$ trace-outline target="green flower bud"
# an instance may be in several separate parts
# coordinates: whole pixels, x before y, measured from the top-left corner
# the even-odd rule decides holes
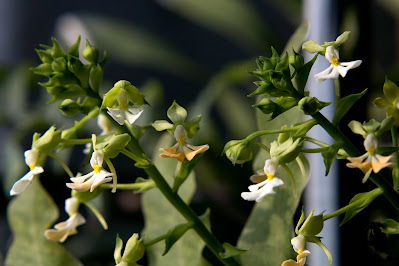
[[[80,109],[79,104],[74,101],[70,99],[65,99],[59,107],[58,107],[65,116],[69,116],[70,117],[75,115],[79,110]]]
[[[255,105],[252,106],[255,107],[256,107],[265,114],[273,113],[276,107],[276,103],[267,98],[262,98],[259,103]]]
[[[79,59],[69,55],[67,65],[68,66],[68,70],[73,73],[78,73],[81,68],[83,65],[81,61]]]
[[[242,164],[253,159],[253,153],[249,146],[249,143],[245,140],[233,140],[228,142],[225,146],[223,151],[226,155],[229,160],[234,164]]]
[[[95,47],[91,46],[89,42],[86,39],[86,46],[84,50],[83,51],[83,57],[91,63],[95,63],[97,62],[99,57],[99,53],[98,51]]]
[[[319,101],[317,98],[313,97],[303,97],[298,103],[299,108],[307,115],[311,115],[314,114],[319,111],[323,108],[331,104],[331,102],[328,103],[326,102]]]
[[[52,63],[52,68],[54,72],[64,72],[66,69],[66,61],[64,57],[59,57],[61,58],[56,58]]]
[[[144,255],[145,249],[143,241],[143,239],[139,239],[139,235],[136,233],[132,235],[132,236],[127,242],[125,248],[124,253],[122,257],[122,260],[128,262],[136,262],[141,259]]]
[[[278,143],[280,143],[280,144],[284,142],[289,139],[291,135],[290,132],[282,132],[284,133],[280,133],[278,136]],[[282,129],[287,129],[287,126],[285,125],[280,128]]]
[[[324,226],[323,214],[324,212],[316,216],[313,216],[314,212],[314,210],[312,210],[312,211],[308,217],[304,222],[299,230],[299,234],[301,234],[305,236],[306,237],[310,237],[315,236],[321,232]]]
[[[113,135],[111,136],[106,138],[100,142],[95,145],[95,150],[103,150],[106,156],[110,158],[114,158],[115,157],[119,154],[121,150],[125,148],[131,138],[127,133],[123,133],[125,134]]]
[[[294,49],[293,52],[290,56],[289,59],[289,63],[298,71],[304,64],[304,57],[300,54],[296,53]]]
[[[303,144],[304,141],[300,138],[299,138],[294,141],[293,138],[289,138],[284,142],[280,144],[276,141],[272,142],[271,144],[270,151],[270,155],[272,158],[274,157],[278,158],[279,161],[285,163],[289,163],[296,159],[296,158],[299,154],[301,151]]]
[[[55,130],[55,126],[51,126],[43,135],[35,134],[34,136],[34,140],[32,144],[32,148],[35,148],[41,152],[46,153],[50,152],[55,149],[56,146],[60,143],[61,137],[61,131],[57,131]]]

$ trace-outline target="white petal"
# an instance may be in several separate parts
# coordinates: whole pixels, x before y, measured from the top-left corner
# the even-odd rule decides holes
[[[87,174],[82,176],[78,176],[73,178],[70,178],[71,181],[76,184],[81,184],[87,179],[90,177],[91,177],[96,173],[93,171]]]
[[[25,160],[25,161],[28,166],[36,164],[39,156],[39,151],[35,148],[30,149],[32,150],[28,150],[24,152]]]
[[[298,235],[298,236],[293,238],[292,240],[291,238],[291,243],[293,247],[294,251],[298,253],[299,250],[304,250],[305,248],[305,239],[303,235]]]
[[[273,175],[274,177],[276,174],[276,172],[279,165],[279,160],[277,158],[273,158],[265,161],[264,171],[267,175],[269,173]]]
[[[250,186],[249,189],[252,192],[243,192],[241,193],[241,197],[246,200],[251,201],[255,200],[255,201],[259,202],[267,195],[276,193],[273,190],[274,187],[284,184],[282,180],[278,178],[273,178],[273,180],[269,181],[270,180],[266,180],[261,183],[254,185]],[[257,190],[254,189],[258,187],[259,189]],[[266,184],[262,186],[261,185],[261,184]]]
[[[20,194],[21,193],[22,193],[31,182],[32,181],[34,176],[43,172],[44,172],[44,169],[40,166],[36,166],[35,168],[30,171],[25,175],[17,181],[14,184],[9,193],[10,193],[11,196]]]
[[[68,214],[70,216],[77,212],[77,211],[79,207],[79,200],[77,198],[73,197],[65,200],[65,210]]]
[[[327,60],[331,63],[331,61],[335,58],[339,59],[339,51],[332,46],[328,46],[326,49],[325,56]]]
[[[330,79],[331,74],[333,73],[334,67],[333,65],[330,65],[328,68],[323,71],[319,73],[314,76],[316,79],[316,81],[321,82],[327,79]],[[337,73],[337,78],[338,76],[338,71]]]
[[[126,119],[129,123],[129,124],[133,124],[140,116],[144,110],[144,108],[140,107],[127,107],[129,108],[125,111],[125,115]]]
[[[91,192],[98,186],[104,183],[109,182],[112,180],[112,176],[114,176],[115,175],[104,170],[101,170],[101,171],[93,176],[93,181],[91,185],[90,192]]]
[[[358,67],[361,63],[362,62],[361,60],[357,60],[357,61],[348,62],[340,63],[339,67],[338,65],[337,67],[339,74],[343,77],[345,77],[348,71],[351,69]]]
[[[248,188],[251,192],[256,191],[262,187],[263,186],[265,185],[270,181],[267,179],[265,180],[260,183],[252,185],[251,184]]]
[[[187,139],[188,135],[186,130],[183,125],[177,125],[175,130],[174,132],[174,136],[177,141],[182,137],[186,139]]]
[[[124,116],[119,108],[108,108],[107,106],[107,113],[116,121],[121,125],[123,125],[125,120],[125,116]]]
[[[105,115],[101,114],[100,114],[97,119],[97,124],[102,131],[100,134],[101,135],[106,135],[112,133],[113,129],[112,123],[111,123]]]
[[[90,163],[93,168],[95,167],[93,166],[102,166],[103,162],[104,154],[105,153],[101,150],[97,151],[94,151],[92,154],[92,158],[91,156]]]
[[[93,176],[89,179],[86,181],[82,183],[66,183],[66,186],[70,188],[79,192],[83,192],[88,191],[91,187],[95,179],[95,175],[93,173]]]
[[[366,151],[367,151],[371,148],[375,149],[375,151],[378,147],[378,141],[374,134],[368,134],[364,141],[364,144],[363,142]]]

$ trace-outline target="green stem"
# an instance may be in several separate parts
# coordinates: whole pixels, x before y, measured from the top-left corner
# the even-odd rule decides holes
[[[256,142],[251,142],[251,144],[256,145],[263,149],[269,153],[270,153],[270,148],[263,144],[264,143]]]
[[[271,134],[275,134],[287,132],[296,132],[298,129],[298,127],[293,127],[291,128],[282,129],[274,130],[264,130],[255,132],[251,134],[246,137],[246,140],[251,141],[256,138],[264,135]]]
[[[95,206],[88,202],[84,202],[83,204],[85,204],[93,213],[97,218],[100,223],[104,229],[105,230],[109,229],[106,221],[102,214],[101,214]]]
[[[110,159],[106,156],[104,156],[104,159],[111,172],[112,173],[114,174],[113,179],[113,186],[111,192],[114,193],[116,192],[117,186],[117,174],[115,169]]]
[[[353,202],[338,210],[326,215],[323,215],[323,220],[325,221],[329,219],[333,218],[342,214],[346,212],[352,208],[354,207],[352,206],[357,206],[360,204],[357,202]],[[376,191],[374,199],[375,198],[379,196],[379,195],[383,194],[382,190],[378,189],[380,190]]]
[[[122,184],[120,183],[116,186],[118,190],[133,190],[140,189],[142,187],[142,183],[134,183]],[[106,189],[113,189],[114,185],[112,184],[106,183],[101,185],[101,188]],[[155,188],[155,184],[154,182],[154,186]]]
[[[339,78],[338,78],[334,80],[335,88],[336,99],[335,106],[337,107],[341,98],[340,85],[340,83]]]
[[[327,144],[313,138],[306,136],[305,135],[304,139],[309,142],[311,142],[322,147],[329,147],[331,146]]]
[[[316,113],[311,116],[330,134],[330,136],[337,142],[341,142],[343,148],[347,153],[351,157],[357,157],[361,155],[361,154],[352,143],[337,127],[333,126],[331,122],[319,112]],[[383,192],[385,196],[399,212],[399,196],[389,183],[380,175],[374,174],[376,173],[371,173],[369,179],[380,188]]]
[[[393,176],[392,174],[394,188],[397,193],[399,193],[399,155],[397,150],[394,154],[395,165],[393,171]],[[391,133],[393,146],[397,147],[398,145],[398,137],[397,133],[396,128],[394,125],[391,129]]]
[[[74,178],[75,177],[70,169],[61,158],[56,155],[52,153],[47,153],[47,155],[51,157],[57,161],[64,169],[70,178]]]
[[[192,209],[188,206],[178,194],[173,192],[171,188],[154,164],[148,159],[148,165],[143,169],[155,183],[162,194],[188,222],[193,224],[193,228],[206,244],[208,247],[221,262],[225,265],[240,265],[234,258],[223,258],[219,255],[225,251],[222,245],[216,238],[207,228]],[[130,151],[134,151],[137,154],[141,154],[146,155],[136,139],[126,127],[120,125],[115,121],[103,109],[102,113],[108,117],[108,118],[117,130],[122,133],[126,133],[130,135],[131,139],[127,146]]]
[[[331,148],[327,147],[323,147],[323,148],[310,149],[306,149],[306,148],[301,149],[301,152],[306,153],[320,153],[326,151],[327,151]]]
[[[165,239],[166,239],[167,235],[167,234],[163,235],[162,235],[156,238],[144,243],[144,246],[147,247],[148,247],[157,243]]]
[[[75,145],[84,145],[88,143],[91,143],[92,141],[91,137],[90,139],[61,139],[60,143],[64,144]]]

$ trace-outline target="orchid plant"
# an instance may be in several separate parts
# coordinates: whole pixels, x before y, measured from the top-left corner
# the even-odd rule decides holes
[[[43,45],[37,52],[43,63],[31,70],[35,73],[47,77],[49,81],[41,84],[53,98],[52,102],[62,101],[59,108],[64,115],[71,116],[81,113],[84,117],[72,127],[52,126],[43,134],[34,134],[31,149],[25,152],[25,159],[30,171],[13,185],[9,195],[18,198],[29,194],[30,186],[35,187],[34,177],[43,173],[46,159],[54,159],[64,170],[70,181],[60,182],[60,186],[69,188],[71,196],[65,200],[65,210],[70,218],[54,225],[48,224],[41,229],[41,242],[65,242],[79,233],[79,227],[86,223],[85,212],[79,212],[80,205],[85,205],[95,216],[106,231],[108,225],[99,208],[91,202],[109,188],[114,194],[123,189],[143,193],[143,205],[155,191],[182,217],[181,222],[156,234],[147,228],[147,233],[131,232],[132,236],[127,242],[122,256],[123,240],[117,235],[114,255],[115,265],[140,265],[146,253],[151,265],[151,258],[164,256],[173,249],[177,242],[184,241],[183,249],[198,243],[191,265],[199,265],[202,260],[202,249],[204,245],[211,251],[215,260],[224,265],[273,265],[266,262],[270,254],[254,245],[257,231],[278,219],[287,219],[291,220],[308,177],[309,165],[304,153],[319,153],[323,156],[327,174],[334,159],[348,160],[347,167],[360,169],[364,174],[363,183],[368,180],[375,184],[375,189],[369,192],[356,195],[347,205],[331,213],[315,215],[313,210],[307,217],[303,209],[295,229],[281,237],[286,241],[276,248],[283,250],[280,265],[305,265],[306,258],[312,254],[306,249],[307,243],[315,243],[325,252],[329,262],[333,263],[333,257],[318,235],[322,232],[325,221],[345,214],[344,224],[365,208],[379,195],[384,195],[393,207],[399,211],[399,162],[397,138],[399,88],[387,79],[384,85],[384,94],[388,100],[377,98],[373,104],[382,109],[388,108],[386,119],[380,122],[373,120],[363,123],[353,120],[349,125],[350,130],[364,138],[365,154],[357,150],[352,141],[339,130],[339,121],[367,91],[340,98],[339,78],[348,75],[348,71],[361,66],[362,61],[340,62],[339,49],[349,39],[350,33],[345,31],[334,41],[319,44],[314,41],[305,42],[302,47],[305,52],[316,53],[313,59],[305,63],[303,56],[295,51],[282,57],[273,48],[271,58],[261,57],[256,60],[258,69],[249,72],[258,79],[255,83],[257,87],[249,96],[257,96],[258,103],[253,106],[260,111],[266,121],[278,120],[283,113],[296,109],[312,118],[305,121],[296,121],[278,128],[269,128],[251,133],[243,140],[232,140],[226,144],[223,152],[233,164],[243,164],[256,159],[264,167],[249,178],[252,183],[240,193],[243,200],[256,202],[258,206],[282,197],[294,207],[284,218],[276,211],[255,221],[250,219],[237,246],[227,243],[221,243],[210,227],[209,211],[199,216],[189,205],[190,198],[181,192],[189,182],[193,182],[195,168],[211,147],[207,144],[196,146],[188,143],[197,143],[196,134],[200,131],[201,114],[187,120],[188,112],[175,101],[165,113],[172,123],[166,120],[155,120],[151,126],[157,131],[168,131],[170,142],[163,142],[163,146],[143,147],[139,140],[151,127],[141,127],[134,124],[150,104],[146,99],[146,95],[127,80],[120,80],[106,93],[101,95],[99,91],[103,75],[106,53],[101,60],[98,50],[87,42],[82,55],[89,63],[83,63],[79,58],[79,40],[65,51],[56,40],[52,39],[52,46]],[[337,100],[334,118],[331,122],[319,112],[330,104],[309,96],[305,88],[308,78],[314,78],[318,81],[335,80]],[[57,153],[76,145],[85,145],[92,171],[87,174],[74,173]],[[123,155],[146,174],[147,178],[138,178],[132,183],[120,183],[114,161]],[[329,145],[307,136],[308,131],[316,125],[323,127],[337,143]],[[91,138],[77,138],[79,132],[89,120],[97,118],[98,127],[103,131],[98,135],[92,134]],[[331,64],[328,68],[312,77],[308,76],[317,56],[325,57]],[[381,223],[382,230],[390,235],[399,233],[398,216]],[[393,145],[389,147],[380,147],[381,136],[391,130]],[[7,265],[15,265],[16,254],[24,253],[14,249],[7,258]],[[160,160],[173,168],[172,180],[159,165]],[[162,254],[152,248],[161,242],[165,242]],[[304,148],[306,141],[321,146],[315,149]],[[75,258],[64,265],[80,265]],[[157,151],[154,156],[148,155],[147,151],[153,148]],[[265,136],[274,137],[272,141],[265,142]],[[152,204],[161,202],[157,198]]]

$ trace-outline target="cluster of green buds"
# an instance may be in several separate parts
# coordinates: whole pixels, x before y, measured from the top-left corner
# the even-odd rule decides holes
[[[85,114],[89,112],[95,107],[100,105],[101,101],[98,96],[99,88],[102,80],[105,61],[105,53],[102,60],[99,60],[99,53],[96,48],[92,46],[86,40],[86,46],[83,52],[83,58],[87,60],[87,64],[83,63],[79,57],[80,36],[75,43],[65,52],[54,38],[52,40],[53,46],[41,45],[41,49],[36,51],[43,63],[38,66],[30,69],[36,74],[42,75],[48,78],[47,82],[41,84],[53,98],[50,102],[55,102],[59,100],[65,100],[59,107],[63,114],[69,116],[73,116],[79,111]],[[80,99],[72,100],[78,97],[85,97],[82,103]]]

